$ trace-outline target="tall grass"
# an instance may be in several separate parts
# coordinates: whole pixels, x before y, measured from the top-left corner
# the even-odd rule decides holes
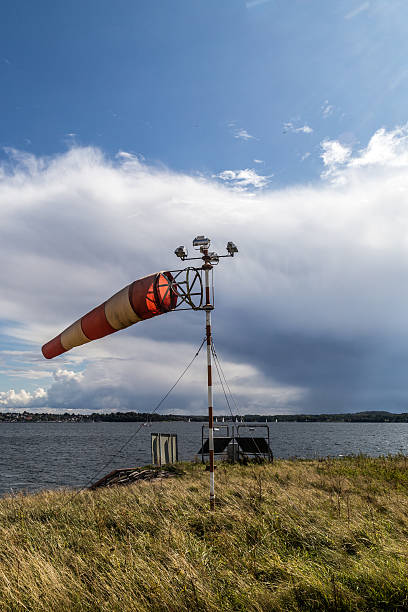
[[[0,500],[0,610],[136,610],[283,611],[300,610],[408,610],[408,474],[406,456],[374,459],[360,457],[318,461],[278,461],[271,465],[241,466],[219,465],[216,474],[218,502],[215,513],[208,511],[208,475],[200,465],[184,465],[187,474],[182,478],[82,493],[75,496],[69,491],[9,496]]]

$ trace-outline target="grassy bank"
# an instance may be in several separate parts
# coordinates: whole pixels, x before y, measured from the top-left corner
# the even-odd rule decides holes
[[[82,493],[74,497],[71,492],[47,492],[36,495],[7,497],[0,500],[0,610],[212,610],[408,610],[408,459],[399,457],[372,459],[361,457],[319,461],[281,461],[265,466],[219,466],[216,473],[219,504],[212,515],[207,508],[208,475],[200,465],[183,466],[187,473],[182,478]]]

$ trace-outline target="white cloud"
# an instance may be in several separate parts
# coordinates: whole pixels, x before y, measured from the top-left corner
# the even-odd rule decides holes
[[[265,176],[257,174],[256,170],[247,168],[248,169],[236,170],[226,170],[214,176],[214,178],[217,178],[233,186],[234,190],[244,191],[250,188],[260,189],[266,187],[269,183],[272,175]]]
[[[348,393],[345,409],[357,398],[365,408],[378,379],[379,363],[382,374],[381,387],[386,407],[396,389],[406,403],[405,369],[408,328],[407,306],[408,240],[408,128],[404,126],[388,131],[382,128],[357,152],[336,141],[323,141],[322,158],[328,180],[318,184],[281,189],[255,191],[253,197],[225,186],[266,187],[254,170],[227,170],[215,180],[174,173],[164,168],[155,168],[125,155],[114,161],[105,158],[98,149],[78,147],[48,160],[13,151],[0,176],[0,258],[7,264],[0,268],[0,330],[28,346],[0,352],[2,370],[53,373],[51,385],[40,383],[37,391],[27,390],[27,384],[4,386],[0,394],[2,408],[59,409],[151,409],[183,369],[203,336],[203,313],[171,313],[78,348],[48,363],[40,355],[41,344],[132,280],[154,271],[178,267],[172,251],[179,244],[188,244],[197,233],[209,233],[215,249],[222,250],[226,240],[235,240],[240,250],[236,258],[224,261],[215,269],[216,307],[214,314],[214,334],[241,405],[269,412],[316,407],[316,395],[323,384],[329,385],[327,410],[341,393]],[[165,409],[206,411],[204,356],[200,357],[187,377],[181,382]],[[343,371],[336,366],[333,380],[327,374],[328,363],[347,355]],[[314,349],[304,348],[305,339],[317,341]],[[307,370],[317,364],[317,371]]]
[[[263,160],[257,159],[253,159],[254,163],[261,164],[265,163],[264,162]]]
[[[140,163],[145,161],[145,157],[141,154],[137,154],[125,151],[119,151],[116,156],[119,159],[123,162],[125,162],[134,164],[139,165]]]
[[[245,129],[238,127],[235,121],[228,122],[228,126],[234,138],[245,141],[254,140],[258,140],[257,138],[252,135]]]
[[[321,142],[322,153],[321,156],[326,169],[321,176],[327,178],[335,176],[338,178],[337,171],[340,166],[346,163],[346,161],[350,158],[352,151],[350,147],[343,145],[338,141],[334,140],[326,140]]]
[[[343,182],[350,178],[351,169],[362,168],[377,168],[377,172],[384,172],[388,174],[392,168],[406,168],[408,164],[408,124],[388,131],[384,128],[379,129],[371,138],[367,146],[359,151],[352,157],[352,148],[335,140],[325,140],[320,144],[323,150],[322,157],[326,170],[323,174],[324,177],[337,181]]]
[[[403,168],[407,166],[408,162],[408,126],[404,125],[388,132],[385,128],[379,129],[370,140],[367,147],[359,151],[358,155],[350,161],[350,166],[356,167],[359,166],[379,166]]]
[[[248,131],[244,129],[236,129],[234,132],[234,136],[237,140],[238,139],[246,141],[250,140],[255,139],[255,137],[248,133]]]
[[[0,406],[6,409],[19,408],[36,407],[34,406],[44,405],[44,400],[47,396],[47,392],[42,388],[38,388],[32,393],[28,392],[23,389],[16,393],[14,389],[4,392],[0,392]]]
[[[322,114],[325,119],[332,115],[334,111],[334,106],[330,104],[328,100],[325,100],[325,101],[322,107]]]
[[[311,154],[310,152],[306,152],[301,156],[301,160],[302,162],[304,161],[308,158],[309,158]]]
[[[357,7],[346,14],[345,17],[346,21],[354,18],[363,12],[368,10],[370,7],[370,3],[371,2],[367,1]]]
[[[83,373],[81,372],[76,372],[65,369],[61,369],[59,368],[54,374],[54,379],[59,382],[60,381],[75,381],[79,382],[79,381],[83,380]]]
[[[21,367],[17,369],[7,368],[9,369],[0,369],[0,374],[3,374],[9,377],[23,378],[28,379],[35,380],[42,379],[53,376],[53,373],[47,370],[35,369],[28,369]]]
[[[246,3],[246,7],[247,9],[251,9],[256,7],[270,2],[272,0],[248,0]]]
[[[287,132],[298,133],[309,134],[313,133],[313,129],[308,125],[306,124],[302,126],[298,126],[298,127],[293,124],[293,122],[288,122],[284,124],[284,131]]]

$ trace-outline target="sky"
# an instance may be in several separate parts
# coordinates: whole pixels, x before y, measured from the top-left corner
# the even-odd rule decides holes
[[[402,0],[339,1],[309,0],[180,0],[176,1],[91,0],[49,1],[3,0],[0,11],[0,212],[0,411],[151,411],[192,358],[204,335],[204,313],[172,312],[71,351],[49,362],[42,357],[40,346],[130,282],[151,273],[180,266],[173,250],[201,233],[210,236],[213,248],[222,254],[229,239],[239,246],[238,256],[224,261],[215,269],[216,305],[213,317],[215,345],[241,413],[278,414],[375,410],[408,411],[407,361],[408,357],[408,199],[408,39],[406,32],[408,5]],[[206,413],[206,359],[202,353],[163,407],[163,412]],[[215,380],[215,415],[228,412],[219,385]]]

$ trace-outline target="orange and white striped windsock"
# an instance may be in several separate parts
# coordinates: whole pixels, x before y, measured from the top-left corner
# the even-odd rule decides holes
[[[177,294],[172,285],[173,278],[170,272],[160,272],[135,281],[121,290],[106,301],[85,315],[67,328],[59,335],[45,344],[42,348],[42,352],[45,358],[51,359],[75,347],[105,336],[127,327],[135,323],[173,310],[177,304]]]

